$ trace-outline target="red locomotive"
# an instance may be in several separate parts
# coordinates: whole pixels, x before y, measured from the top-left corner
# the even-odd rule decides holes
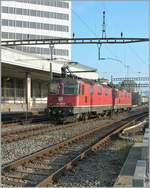
[[[98,82],[87,80],[69,78],[65,78],[61,79],[57,79],[50,82],[50,88],[48,98],[48,110],[50,114],[58,120],[63,121],[67,118],[82,119],[86,119],[91,116],[97,116],[101,117],[106,115],[110,115],[113,112],[117,112],[121,110],[129,110],[131,107],[131,94],[124,90],[115,88],[109,85],[105,85]]]

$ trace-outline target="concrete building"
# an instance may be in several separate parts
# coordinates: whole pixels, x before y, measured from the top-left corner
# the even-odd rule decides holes
[[[1,0],[2,12],[1,17],[2,21],[2,25],[1,29],[2,33],[2,40],[25,39],[33,39],[56,38],[67,38],[71,37],[71,1],[55,0]],[[37,54],[45,56],[49,56],[50,52],[49,46],[43,45],[38,46],[18,46],[14,48],[25,52]],[[60,58],[71,59],[71,45],[56,45],[53,50],[54,58]]]
[[[27,111],[26,110],[28,106],[28,111],[42,111],[46,108],[47,104],[48,86],[48,81],[50,77],[50,61],[37,55],[35,55],[23,52],[20,52],[17,50],[3,47],[1,50],[2,74],[2,85],[1,112],[23,111]],[[60,60],[52,61],[52,69],[54,77],[60,77],[61,67],[67,62]],[[77,76],[83,78],[98,79],[98,74],[95,72],[83,72],[81,73],[76,73]],[[70,68],[71,71],[86,71],[94,68],[88,67],[77,63],[71,65]]]

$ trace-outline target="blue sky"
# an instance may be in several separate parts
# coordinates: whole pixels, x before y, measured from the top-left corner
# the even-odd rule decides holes
[[[106,13],[106,33],[107,37],[120,37],[120,33],[123,32],[124,37],[149,37],[149,14],[148,1],[144,0],[138,1],[92,1],[86,1],[72,0],[72,34],[74,31],[76,37],[101,37],[102,33],[102,13],[104,9]],[[148,51],[148,42],[144,43],[138,43],[134,44],[102,45],[101,52],[101,57],[108,58],[114,58],[120,60],[121,62],[111,60],[99,61],[98,58],[98,50],[97,45],[72,45],[72,60],[77,61],[83,64],[97,68],[100,75],[100,77],[105,77],[109,79],[112,74],[115,77],[123,77],[127,75],[127,70],[126,65],[129,65],[128,76],[148,76],[148,66],[149,62]]]

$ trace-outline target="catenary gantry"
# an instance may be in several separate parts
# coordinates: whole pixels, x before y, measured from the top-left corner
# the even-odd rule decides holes
[[[41,39],[17,40],[13,40],[1,41],[1,45],[4,46],[10,46],[27,45],[40,45],[47,44],[51,45],[62,44],[120,44],[131,43],[142,42],[146,42],[150,40],[147,38],[56,38],[54,39]]]
[[[126,80],[127,81],[132,81],[130,80],[135,81],[149,81],[150,79],[149,77],[123,77],[119,78],[112,78],[113,81],[122,81]]]

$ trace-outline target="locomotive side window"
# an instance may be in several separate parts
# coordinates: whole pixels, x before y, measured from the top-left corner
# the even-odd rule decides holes
[[[101,86],[98,86],[98,94],[99,96],[102,95],[102,90]]]
[[[82,85],[82,95],[84,95],[84,85]]]
[[[79,94],[79,85],[77,84],[73,84],[65,83],[64,86],[64,94],[74,94],[75,95]]]
[[[87,103],[87,96],[85,96],[85,103]]]
[[[92,84],[90,87],[90,94],[92,97],[94,90]]]
[[[108,96],[109,89],[107,88],[105,88],[105,96]]]

